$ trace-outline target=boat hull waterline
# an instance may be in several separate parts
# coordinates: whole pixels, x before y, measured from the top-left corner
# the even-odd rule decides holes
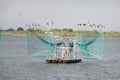
[[[81,59],[46,59],[47,63],[78,63],[82,61]]]

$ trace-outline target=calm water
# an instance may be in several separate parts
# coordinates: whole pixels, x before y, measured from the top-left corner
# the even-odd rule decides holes
[[[120,80],[120,38],[105,38],[104,56],[103,59],[102,59],[98,61],[84,61],[80,63],[74,64],[48,64],[44,61],[42,59],[42,61],[38,59],[30,58],[27,57],[26,38],[27,37],[18,37],[4,36],[3,38],[2,36],[2,40],[0,43],[0,80]]]

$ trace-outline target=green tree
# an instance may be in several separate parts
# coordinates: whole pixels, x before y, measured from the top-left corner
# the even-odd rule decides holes
[[[73,32],[73,29],[69,29],[69,32]]]
[[[10,29],[4,30],[7,31],[16,31],[12,28],[8,28]]]
[[[24,29],[20,27],[19,28],[18,26],[17,31],[24,31]]]
[[[61,29],[64,31],[68,31],[69,30],[65,28]]]

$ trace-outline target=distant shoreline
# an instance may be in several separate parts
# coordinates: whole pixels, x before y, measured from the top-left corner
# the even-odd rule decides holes
[[[2,34],[2,36],[27,36],[27,31],[3,31]],[[107,37],[120,37],[120,32],[104,32],[104,36]],[[61,35],[59,36],[66,36],[62,34],[61,34],[58,32],[56,33]],[[74,31],[72,34],[71,32],[71,35],[76,36]],[[65,35],[68,36],[70,35]],[[89,36],[89,35],[88,34],[88,36]]]

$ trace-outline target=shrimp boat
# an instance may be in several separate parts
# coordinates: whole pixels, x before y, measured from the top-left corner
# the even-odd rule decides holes
[[[68,43],[72,45],[69,47],[60,47],[56,48],[54,54],[50,56],[48,56],[50,57],[46,59],[47,63],[76,63],[81,62],[82,59],[78,58],[77,59],[76,45],[76,41],[75,40],[73,41],[70,43]]]
[[[62,35],[58,35],[54,30],[53,32],[50,30],[46,30],[47,28],[43,26],[44,27],[37,25],[39,26],[35,25],[34,27],[33,23],[30,27],[29,25],[27,36],[27,42],[28,56],[38,58],[44,60],[48,63],[78,63],[87,59],[88,60],[94,60],[101,59],[103,54],[104,35],[104,30],[102,25],[93,25],[89,23],[86,25],[82,25],[85,27],[82,27],[81,31],[74,31],[72,34],[76,33],[76,35],[72,36],[68,35],[64,35],[63,37],[63,32],[62,30],[57,32],[59,32],[59,34],[62,34]],[[67,34],[71,34],[72,33],[68,31],[67,30]]]

